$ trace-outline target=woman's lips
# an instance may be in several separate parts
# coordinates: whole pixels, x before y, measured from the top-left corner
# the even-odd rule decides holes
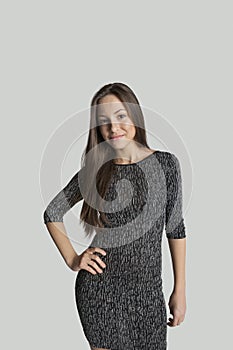
[[[120,135],[118,136],[109,138],[112,140],[117,140],[121,139],[124,135]]]

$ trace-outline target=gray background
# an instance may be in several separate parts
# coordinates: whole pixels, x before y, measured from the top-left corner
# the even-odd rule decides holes
[[[231,217],[232,202],[231,133],[230,119],[232,115],[232,11],[229,1],[203,1],[149,1],[137,3],[130,1],[58,1],[12,1],[1,5],[1,105],[2,135],[1,139],[2,161],[1,167],[2,187],[1,301],[2,334],[1,343],[5,349],[89,349],[88,344],[82,331],[74,300],[74,283],[76,275],[65,264],[50,237],[42,220],[44,205],[41,195],[39,180],[41,158],[46,144],[54,131],[66,118],[80,110],[88,108],[92,96],[97,89],[106,83],[120,81],[129,85],[135,92],[141,103],[161,113],[174,127],[182,138],[191,161],[193,172],[193,188],[192,197],[185,214],[187,230],[187,311],[185,321],[178,327],[168,329],[168,349],[215,349],[230,345],[231,337],[230,303],[232,294],[230,275],[232,239]],[[167,301],[172,287],[172,273],[167,241],[163,239],[164,290]],[[184,182],[190,183],[185,174],[185,163],[177,150],[173,147],[174,152],[181,160],[184,171]],[[66,181],[73,173],[75,167],[66,173]]]

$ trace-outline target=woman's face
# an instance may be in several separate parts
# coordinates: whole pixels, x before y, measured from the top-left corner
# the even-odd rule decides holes
[[[99,103],[97,109],[97,124],[104,140],[110,144],[114,149],[121,149],[126,147],[129,142],[133,140],[136,133],[136,129],[125,108],[121,101],[113,94],[109,94],[102,98]]]

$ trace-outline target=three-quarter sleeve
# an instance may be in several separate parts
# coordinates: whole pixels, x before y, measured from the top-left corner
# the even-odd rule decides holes
[[[48,222],[63,222],[63,216],[79,201],[83,198],[80,191],[79,180],[79,170],[71,179],[67,184],[50,202],[45,210],[43,214],[43,219],[45,224]]]
[[[165,230],[167,238],[172,238],[177,239],[186,237],[186,230],[183,215],[183,209],[182,186],[181,167],[178,158],[172,153],[168,152],[166,179],[167,195],[166,201],[165,220]]]

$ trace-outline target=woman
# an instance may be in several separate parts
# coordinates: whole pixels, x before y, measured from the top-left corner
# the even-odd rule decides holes
[[[167,348],[167,325],[173,327],[178,325],[184,320],[186,308],[185,283],[185,266],[186,238],[184,220],[182,214],[182,185],[179,161],[173,153],[150,149],[146,140],[143,114],[136,96],[128,86],[122,83],[114,83],[103,86],[93,97],[91,103],[90,129],[82,167],[69,182],[51,201],[44,212],[44,223],[68,266],[74,271],[78,271],[75,284],[76,303],[84,333],[92,350],[103,349],[158,349],[163,350]],[[63,218],[66,212],[83,198],[83,204],[80,219],[87,234],[96,233],[89,247],[78,256],[66,235]],[[168,321],[161,276],[162,268],[161,244],[164,224],[172,259],[174,275],[174,287],[168,303],[172,317]]]

